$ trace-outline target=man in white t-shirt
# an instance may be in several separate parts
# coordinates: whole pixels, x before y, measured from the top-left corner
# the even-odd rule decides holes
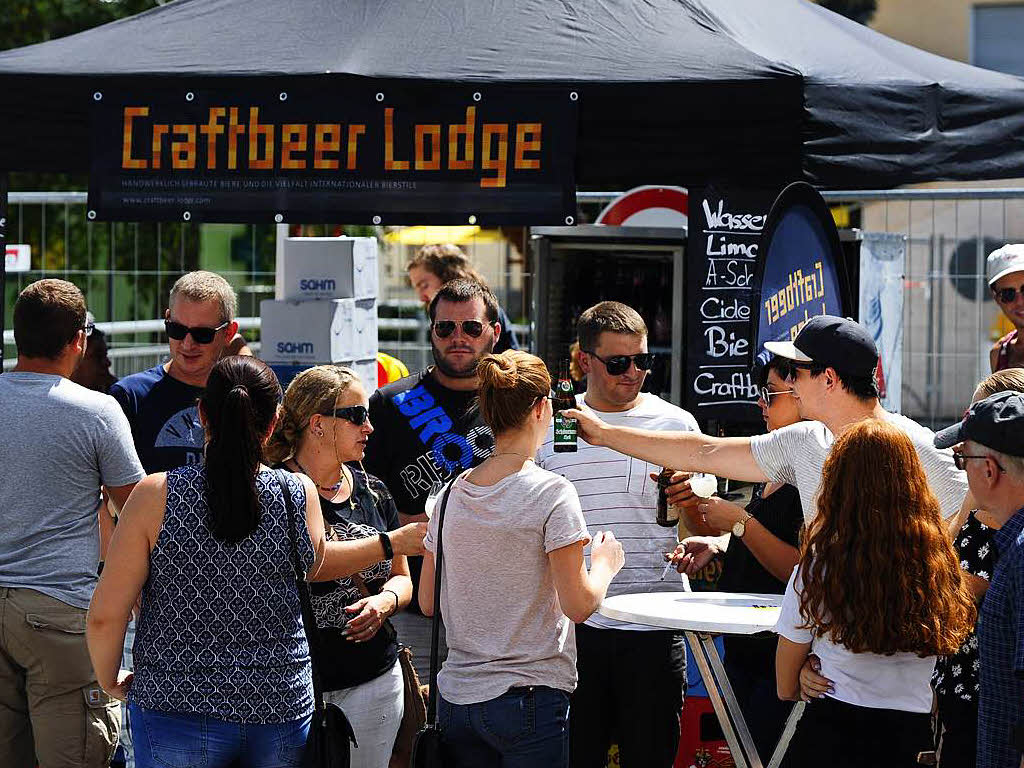
[[[571,734],[571,761],[574,768],[604,768],[610,743],[617,742],[622,768],[668,768],[673,762],[679,742],[679,717],[685,680],[685,656],[679,634],[616,621],[596,614],[576,628],[578,684],[572,703]],[[551,429],[537,456],[539,466],[566,477],[575,486],[589,529],[610,529],[625,547],[627,564],[612,581],[607,595],[635,592],[683,590],[679,577],[662,581],[665,554],[677,545],[677,530],[655,523],[658,491],[656,477],[662,467],[606,448],[581,444],[576,452],[554,452]],[[692,415],[652,394],[640,392],[653,358],[647,351],[647,328],[639,314],[624,304],[606,300],[586,310],[579,319],[580,364],[587,375],[587,390],[576,398],[611,424],[654,430],[700,431]],[[687,495],[683,476],[679,475],[680,495]]]
[[[793,361],[789,379],[802,417],[809,420],[754,437],[716,438],[690,432],[659,432],[609,425],[586,409],[567,412],[579,419],[580,433],[590,444],[606,446],[648,461],[691,471],[703,471],[734,479],[755,482],[773,481],[794,484],[799,491],[805,519],[809,522],[817,512],[817,496],[824,464],[836,435],[856,421],[871,417],[883,419],[901,428],[913,442],[943,514],[947,519],[957,513],[965,502],[967,483],[966,474],[955,467],[951,450],[940,450],[933,445],[934,432],[908,418],[888,412],[880,405],[874,375],[878,357],[873,339],[865,328],[853,320],[826,315],[811,318],[792,342],[771,342],[765,345],[768,351]]]

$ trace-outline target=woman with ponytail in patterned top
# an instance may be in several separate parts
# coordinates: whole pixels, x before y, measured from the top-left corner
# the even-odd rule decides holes
[[[137,768],[171,765],[202,765],[212,768],[236,764],[249,768],[284,768],[301,765],[314,706],[309,648],[302,624],[297,579],[330,580],[347,576],[382,560],[386,546],[382,540],[328,541],[314,481],[303,474],[285,474],[285,486],[294,503],[291,516],[277,476],[265,463],[264,450],[276,423],[281,390],[273,371],[258,359],[236,356],[223,359],[212,370],[198,408],[206,433],[205,462],[151,475],[140,482],[124,507],[89,612],[87,639],[98,681],[115,698],[127,699]],[[134,646],[134,674],[118,672],[125,630],[134,605],[142,598]],[[421,552],[422,543],[396,537],[387,542],[396,554]]]

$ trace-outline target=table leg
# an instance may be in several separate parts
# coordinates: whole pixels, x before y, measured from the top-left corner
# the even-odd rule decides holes
[[[782,733],[769,763],[768,768],[778,768],[786,752],[799,720],[807,703],[803,701],[798,701],[794,705],[787,719]]]
[[[684,634],[694,657],[729,747],[736,768],[762,768],[762,764],[755,748],[733,692],[724,674],[724,670],[712,637],[687,630]],[[716,675],[715,666],[711,659],[716,660],[720,675]],[[742,729],[738,734],[734,722]],[[706,648],[705,639],[710,646],[710,651]]]
[[[724,665],[716,647],[713,636],[706,634],[699,634],[699,639],[704,649],[712,671],[716,678],[726,707],[733,719],[734,726],[751,768],[763,768],[763,764],[754,744],[753,739],[725,671]]]

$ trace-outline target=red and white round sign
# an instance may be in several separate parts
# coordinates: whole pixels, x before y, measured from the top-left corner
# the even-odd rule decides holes
[[[601,213],[595,223],[608,225],[660,227],[680,227],[688,225],[688,194],[686,189],[680,187],[647,185],[630,190],[609,204]]]

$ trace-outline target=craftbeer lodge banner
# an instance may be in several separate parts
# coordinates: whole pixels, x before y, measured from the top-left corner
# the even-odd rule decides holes
[[[852,305],[839,235],[828,207],[818,192],[806,182],[796,182],[786,187],[774,203],[764,228],[753,286],[755,321],[751,336],[755,358],[765,363],[769,356],[763,345],[769,341],[792,341],[810,317],[825,314],[852,317],[857,313]]]
[[[383,82],[326,80],[321,87],[195,90],[186,87],[100,90],[92,95],[89,218],[118,220],[271,221],[329,220],[371,224],[574,224],[575,213],[574,164],[578,94],[568,88],[388,84]]]

